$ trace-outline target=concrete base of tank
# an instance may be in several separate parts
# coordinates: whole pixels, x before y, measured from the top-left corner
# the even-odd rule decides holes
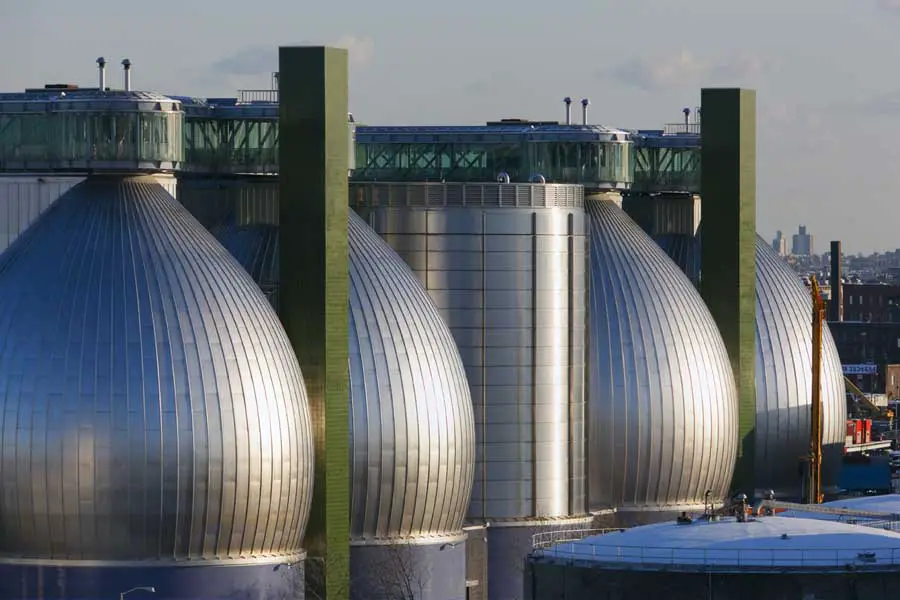
[[[844,600],[850,598],[864,598],[868,600],[892,600],[900,596],[900,573],[892,572],[792,573],[788,572],[748,573],[650,571],[646,570],[614,570],[570,561],[570,565],[543,558],[535,558],[526,566],[525,585],[525,600],[586,600],[600,598],[615,598],[619,600],[643,600],[662,597],[668,600],[693,600],[699,598],[714,600],[790,600],[812,598],[819,600]]]
[[[56,600],[118,599],[122,593],[135,588],[154,588],[155,594],[145,590],[136,590],[127,596],[132,600],[147,598],[163,598],[167,600],[209,600],[213,599],[244,600],[303,600],[305,588],[303,559],[295,556],[280,562],[250,563],[243,561],[238,564],[210,561],[210,564],[180,563],[161,564],[153,561],[116,564],[97,561],[0,561],[0,598]]]
[[[392,600],[399,597],[408,600],[466,600],[466,533],[460,535],[431,538],[427,540],[394,540],[389,543],[373,543],[351,542],[351,600]]]
[[[510,521],[491,520],[487,529],[488,583],[487,599],[492,600],[521,600],[524,596],[524,569],[527,558],[535,546],[535,534],[543,534],[550,539],[555,535],[566,531],[590,529],[594,517],[589,515],[581,517],[548,519],[537,519]]]

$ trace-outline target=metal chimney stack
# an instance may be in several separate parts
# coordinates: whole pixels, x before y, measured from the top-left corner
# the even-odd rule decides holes
[[[589,106],[590,102],[588,98],[584,98],[581,100],[582,110],[582,117],[583,125],[587,125],[587,107]]]
[[[830,299],[828,309],[828,320],[838,322],[843,320],[842,267],[842,245],[840,241],[832,241],[830,246],[831,250],[830,263],[831,263],[830,276],[830,284],[831,288]]]
[[[124,71],[124,87],[125,91],[132,91],[131,76],[131,68],[132,64],[130,60],[126,58],[121,63],[123,67]]]
[[[98,66],[99,74],[99,90],[102,92],[106,91],[106,61],[104,57],[99,57],[96,61]]]
[[[572,101],[571,97],[565,97],[564,102],[566,107],[565,120],[565,125],[571,125],[571,107]]]

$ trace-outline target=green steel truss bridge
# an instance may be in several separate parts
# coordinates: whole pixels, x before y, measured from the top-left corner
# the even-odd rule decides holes
[[[0,95],[0,171],[15,172],[90,170],[132,164],[137,168],[161,169],[200,174],[276,174],[278,170],[278,90],[249,90],[234,98],[207,99],[128,92],[56,87]],[[580,183],[592,191],[616,190],[643,193],[698,193],[700,181],[700,123],[672,124],[660,130],[622,130],[594,125],[508,120],[472,126],[416,126],[392,127],[356,125],[350,116],[348,138],[351,148],[350,178],[359,181],[415,181]],[[73,142],[85,139],[85,129],[90,133],[91,145]],[[118,105],[117,112],[109,112],[110,101]]]

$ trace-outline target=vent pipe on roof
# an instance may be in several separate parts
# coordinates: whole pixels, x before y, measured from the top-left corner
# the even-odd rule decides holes
[[[587,125],[587,107],[589,106],[590,102],[588,98],[584,98],[581,100],[582,110],[582,117],[583,125]]]
[[[571,107],[572,101],[571,97],[565,97],[564,102],[566,107],[565,120],[565,125],[571,125]]]
[[[124,87],[125,91],[132,91],[131,78],[131,68],[132,64],[130,60],[126,58],[121,63],[123,67],[124,71]]]
[[[95,60],[98,66],[99,74],[99,82],[98,86],[100,91],[102,92],[106,91],[106,61],[104,57],[100,57]]]

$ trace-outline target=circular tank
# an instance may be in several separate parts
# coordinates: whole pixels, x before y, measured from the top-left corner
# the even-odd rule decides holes
[[[735,462],[738,440],[737,391],[727,351],[712,316],[689,280],[644,231],[610,200],[590,200],[586,203],[590,222],[590,263],[591,275],[589,353],[588,434],[589,496],[591,510],[648,511],[678,510],[701,506],[708,500],[720,503],[727,493]]]
[[[757,235],[756,248],[756,393],[755,486],[757,494],[772,488],[780,498],[796,498],[800,493],[799,459],[809,452],[812,375],[812,306],[810,293],[796,273],[765,240]],[[840,358],[830,332],[826,325],[823,337],[821,383],[821,398],[823,409],[823,488],[833,488],[837,486],[845,439],[846,408],[845,391]]]
[[[181,565],[294,561],[299,558],[312,495],[313,452],[311,422],[303,380],[289,341],[262,293],[234,259],[152,178],[91,178],[69,190],[0,257],[0,464],[0,557],[9,560],[96,561],[100,565],[177,563]],[[159,589],[162,594],[177,595],[185,589]]]
[[[711,521],[702,519],[682,523],[675,520],[553,544],[539,545],[528,559],[527,585],[534,599],[559,598],[562,589],[567,600],[614,598],[621,600],[643,600],[647,598],[710,598],[716,600],[741,600],[765,598],[769,600],[875,598],[882,600],[894,599],[900,586],[900,534],[879,528],[822,520],[770,516],[740,522],[730,516]]]

